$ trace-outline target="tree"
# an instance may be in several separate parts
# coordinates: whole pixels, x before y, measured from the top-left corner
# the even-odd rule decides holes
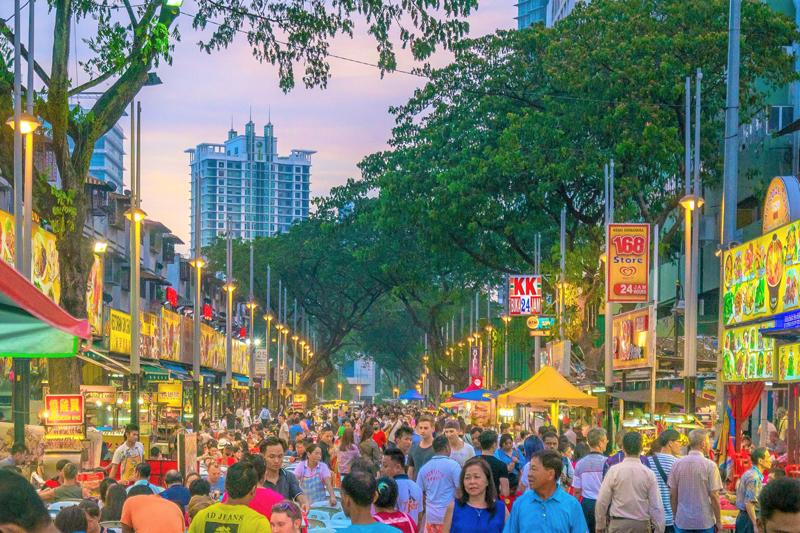
[[[49,72],[37,62],[36,73],[44,88],[36,103],[36,113],[49,123],[53,149],[64,190],[70,194],[74,214],[57,233],[62,277],[62,306],[75,316],[86,316],[85,287],[91,264],[91,247],[82,234],[87,215],[88,198],[83,191],[94,145],[121,117],[126,107],[148,80],[148,71],[162,61],[171,62],[174,43],[179,37],[177,30],[170,31],[171,11],[162,0],[143,0],[137,4],[123,0],[125,12],[121,19],[117,14],[119,5],[108,0],[49,0],[53,21],[54,41]],[[304,64],[303,81],[307,87],[324,86],[329,76],[328,40],[338,35],[353,36],[356,16],[364,18],[377,44],[382,72],[390,72],[397,66],[390,32],[398,28],[400,44],[410,49],[415,59],[425,59],[439,46],[450,49],[469,29],[464,19],[476,6],[476,0],[420,0],[354,2],[347,0],[330,4],[322,0],[287,2],[275,0],[197,0],[198,11],[193,20],[193,28],[216,27],[208,41],[199,44],[207,52],[228,46],[238,33],[245,33],[256,59],[278,65],[281,88],[288,90],[295,86],[294,63]],[[77,87],[67,72],[73,22],[92,18],[96,25],[96,34],[86,41],[94,55],[82,65],[92,79]],[[78,361],[70,358],[51,361],[50,385],[54,392],[76,392],[80,378]],[[7,45],[0,55],[0,111],[4,117],[11,115],[11,63]],[[37,181],[35,205],[46,220],[54,217],[53,208],[58,206],[60,196],[39,177]],[[4,124],[0,130],[0,168],[5,176],[13,175],[12,134]],[[86,90],[99,88],[104,83],[110,84],[87,112],[70,106],[69,97]],[[3,23],[0,27],[0,43],[13,43],[14,37],[10,28]]]
[[[379,228],[387,233],[415,227],[424,253],[464,252],[475,262],[499,272],[529,272],[533,268],[533,235],[542,232],[546,288],[553,292],[559,257],[557,244],[561,209],[567,209],[567,282],[577,289],[568,330],[586,354],[592,354],[592,335],[584,326],[587,307],[602,300],[603,270],[598,260],[603,242],[604,165],[613,157],[616,169],[616,220],[656,222],[666,231],[662,239],[669,245],[681,226],[677,203],[683,192],[684,78],[703,68],[701,175],[704,185],[713,186],[720,182],[728,16],[726,0],[695,3],[672,0],[601,0],[579,5],[570,16],[549,29],[541,25],[460,42],[453,63],[441,69],[424,71],[431,79],[406,105],[393,110],[398,118],[389,150],[366,157],[361,166],[366,186],[380,194]],[[741,48],[741,119],[744,124],[764,108],[768,92],[798,79],[793,57],[782,48],[800,37],[794,22],[759,2],[744,2],[741,21],[749,30]],[[586,365],[600,373],[600,362],[595,358]]]

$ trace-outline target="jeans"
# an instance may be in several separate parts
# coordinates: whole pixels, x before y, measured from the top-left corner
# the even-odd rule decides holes
[[[740,511],[737,517],[735,528],[735,533],[754,533],[754,526],[747,512],[745,511]]]
[[[581,501],[581,505],[585,518],[588,528],[589,533],[595,533],[596,526],[595,513],[596,500],[584,497]]]
[[[715,525],[710,528],[706,529],[689,530],[691,529],[682,529],[677,526],[675,526],[675,533],[714,533],[715,529]]]

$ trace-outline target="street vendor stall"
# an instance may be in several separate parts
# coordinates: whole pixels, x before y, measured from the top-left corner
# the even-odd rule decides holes
[[[581,391],[573,385],[556,370],[549,366],[544,366],[540,371],[516,388],[498,396],[497,403],[500,411],[522,407],[526,409],[525,418],[527,423],[527,410],[542,411],[550,411],[551,419],[555,425],[558,419],[559,406],[576,407],[598,408],[598,398],[587,394]]]

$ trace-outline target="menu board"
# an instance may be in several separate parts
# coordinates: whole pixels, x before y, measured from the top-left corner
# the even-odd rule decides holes
[[[55,302],[60,303],[61,284],[59,255],[57,249],[55,235],[35,225],[32,229],[32,241],[31,252],[32,256],[31,267],[33,284]],[[0,211],[0,258],[10,264],[14,265],[16,242],[14,216],[4,211]]]
[[[794,222],[730,250],[724,254],[724,274],[723,317],[725,325],[734,325],[744,323],[754,319],[769,317],[779,313],[797,308],[800,301],[798,294],[798,274],[800,261],[798,243],[798,231],[800,223]]]
[[[162,309],[161,318],[161,359],[177,362],[180,362],[181,332],[181,326],[180,315],[166,309]]]
[[[793,382],[800,381],[800,344],[781,345],[778,350],[778,381],[785,382]]]
[[[745,327],[732,328],[725,331],[723,354],[722,375],[722,382],[766,381],[774,379],[775,371],[775,348],[773,339],[763,337],[760,330],[774,327],[774,321],[761,324]]]
[[[159,348],[158,339],[158,321],[156,315],[146,312],[140,311],[140,357],[151,359],[158,359],[158,352]]]

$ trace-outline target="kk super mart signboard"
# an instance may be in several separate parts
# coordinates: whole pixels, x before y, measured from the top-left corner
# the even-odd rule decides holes
[[[509,281],[509,312],[511,316],[532,315],[539,315],[542,311],[542,276],[510,276]]]
[[[607,247],[606,296],[606,302],[629,303],[647,302],[649,298],[649,264],[650,230],[649,224],[609,224],[608,229]]]
[[[653,327],[655,316],[653,305],[648,307],[632,311],[615,316],[612,323],[613,347],[613,370],[623,370],[650,367],[654,361],[654,331]]]

